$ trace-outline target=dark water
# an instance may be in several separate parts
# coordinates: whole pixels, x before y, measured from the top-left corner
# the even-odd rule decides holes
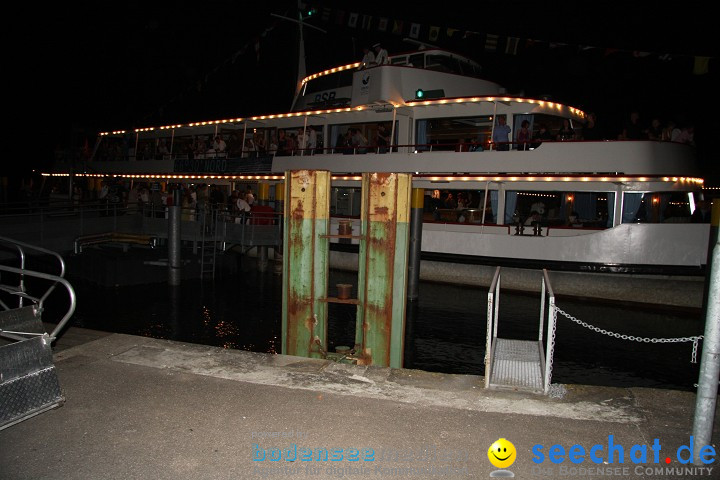
[[[215,282],[186,281],[177,289],[161,284],[114,288],[99,287],[74,280],[78,300],[73,326],[253,351],[279,353],[281,349],[282,286],[280,276],[270,272],[263,274],[246,268],[238,274]],[[699,364],[690,363],[692,344],[648,344],[620,340],[594,333],[558,315],[553,382],[616,386],[635,386],[692,390],[698,378]],[[422,282],[419,301],[408,306],[408,323],[405,348],[405,367],[437,372],[482,375],[485,345],[487,289],[436,284]],[[676,337],[703,334],[703,321],[699,315],[651,312],[625,307],[574,301],[557,297],[558,306],[572,315],[606,330],[644,337]],[[513,294],[502,292],[499,328],[501,338],[537,339],[540,300],[538,295]],[[329,350],[339,345],[353,346],[355,326],[355,307],[351,305],[329,304]],[[357,283],[356,273],[331,271],[329,286],[338,283]]]

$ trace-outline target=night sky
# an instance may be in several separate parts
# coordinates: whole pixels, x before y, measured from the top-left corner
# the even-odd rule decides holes
[[[103,2],[57,3],[26,15],[33,23],[11,27],[20,69],[11,69],[18,92],[32,94],[30,117],[42,113],[46,124],[38,138],[43,151],[30,161],[33,167],[50,164],[53,149],[81,145],[87,137],[92,144],[100,131],[289,111],[297,72],[297,26],[270,14],[295,16],[296,1],[268,1],[140,2],[131,0],[115,4]],[[535,2],[491,1],[379,2],[374,0],[351,2],[329,1],[307,2],[317,13],[307,21],[328,33],[305,29],[308,73],[361,59],[361,45],[382,41],[390,53],[413,50],[415,45],[406,41],[411,23],[420,24],[419,39],[428,41],[428,28],[438,26],[441,33],[433,44],[462,53],[481,63],[486,78],[507,86],[509,94],[522,92],[528,96],[546,95],[587,111],[596,111],[607,132],[618,130],[629,110],[637,108],[647,122],[654,116],[695,122],[701,156],[708,159],[702,138],[713,138],[719,126],[716,114],[718,103],[710,87],[718,84],[719,43],[711,27],[714,21],[702,2],[686,2],[670,7],[658,2]],[[692,74],[696,56],[713,57],[706,75]],[[486,34],[498,35],[498,52],[489,52],[485,47]],[[517,54],[506,54],[506,38],[518,37]],[[377,29],[377,17],[387,17],[391,26],[386,33]],[[395,20],[404,22],[403,34],[397,36],[390,31]],[[360,29],[363,15],[373,15],[369,30]],[[349,27],[351,13],[358,13],[358,26]],[[447,37],[448,27],[459,31]],[[706,159],[707,172],[715,172]]]

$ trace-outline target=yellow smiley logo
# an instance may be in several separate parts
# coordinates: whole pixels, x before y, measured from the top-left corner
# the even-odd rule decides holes
[[[492,444],[488,450],[488,457],[492,465],[502,469],[510,467],[514,462],[516,458],[516,450],[513,444],[504,438],[500,438]]]

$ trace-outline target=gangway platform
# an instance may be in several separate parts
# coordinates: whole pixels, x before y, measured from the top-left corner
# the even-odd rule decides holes
[[[548,394],[550,384],[556,315],[554,296],[547,272],[543,269],[539,332],[538,341],[531,341],[498,337],[498,322],[500,299],[500,276],[501,268],[497,267],[488,294],[485,384],[486,388],[507,388]],[[546,347],[543,344],[543,325],[545,318],[545,299],[549,300],[547,312],[548,332]],[[547,357],[551,362],[546,362]]]
[[[541,369],[542,357],[541,347],[534,341],[528,341],[500,338],[496,338],[493,348],[494,354],[493,358],[492,373],[489,384],[492,387],[510,387],[538,391],[543,391],[543,378]]]

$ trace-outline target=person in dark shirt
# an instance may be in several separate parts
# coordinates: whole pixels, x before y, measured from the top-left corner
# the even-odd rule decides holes
[[[533,140],[535,140],[530,147],[534,148],[538,148],[543,141],[552,141],[554,140],[553,136],[545,124],[540,124],[538,128],[538,132],[533,136]]]
[[[625,124],[620,139],[629,140],[639,140],[646,139],[645,130],[644,130],[640,121],[640,115],[638,111],[635,110],[631,112],[629,120]]]
[[[588,114],[586,124],[582,128],[582,140],[592,141],[603,140],[603,135],[600,128],[597,123],[597,119],[596,114],[592,112]]]
[[[558,130],[557,137],[557,141],[566,141],[573,140],[575,132],[570,123],[570,119],[563,119],[562,127]]]

